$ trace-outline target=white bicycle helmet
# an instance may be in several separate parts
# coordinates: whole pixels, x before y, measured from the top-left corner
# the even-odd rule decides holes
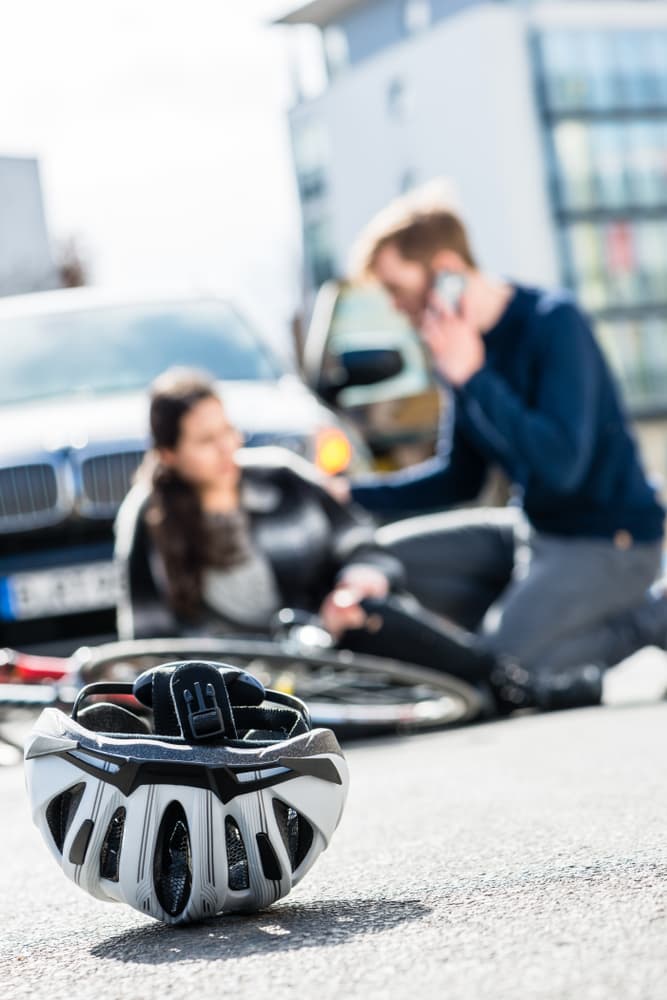
[[[255,677],[234,667],[199,661],[160,666],[145,672],[133,684],[92,684],[80,692],[70,717],[54,707],[43,710],[25,747],[26,781],[35,822],[67,877],[97,898],[124,902],[144,913],[168,923],[184,923],[231,911],[257,910],[286,895],[328,845],[341,816],[349,784],[346,763],[334,734],[328,729],[312,729],[306,706],[294,697],[265,689]],[[117,704],[97,700],[79,711],[84,699],[108,695],[133,695],[148,711],[133,712]]]

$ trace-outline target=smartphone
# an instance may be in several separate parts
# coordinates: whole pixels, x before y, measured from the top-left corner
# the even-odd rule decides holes
[[[433,288],[437,293],[446,303],[451,310],[456,313],[460,312],[461,298],[465,290],[466,284],[466,276],[460,272],[456,272],[443,270],[435,273],[434,279]]]

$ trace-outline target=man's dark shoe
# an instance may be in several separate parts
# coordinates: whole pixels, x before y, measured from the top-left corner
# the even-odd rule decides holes
[[[599,705],[602,699],[602,686],[603,670],[596,664],[588,664],[557,672],[538,675],[533,682],[533,694],[535,706],[544,711],[550,711]]]

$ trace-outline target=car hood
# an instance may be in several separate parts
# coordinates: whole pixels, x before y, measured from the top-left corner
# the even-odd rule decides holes
[[[130,393],[96,394],[44,400],[0,407],[0,421],[4,429],[2,451],[4,462],[8,457],[62,449],[102,446],[111,442],[145,443],[147,439],[148,417],[147,393],[141,391]],[[297,435],[306,436],[321,427],[337,422],[335,416],[315,398],[295,376],[286,376],[275,382],[226,382],[219,388],[230,419],[245,434]]]

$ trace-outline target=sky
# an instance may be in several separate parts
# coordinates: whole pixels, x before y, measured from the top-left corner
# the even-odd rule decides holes
[[[0,7],[0,155],[31,155],[39,157],[48,225],[55,241],[75,238],[89,263],[93,282],[112,287],[157,290],[188,287],[217,288],[231,295],[275,342],[284,338],[288,319],[299,301],[301,255],[298,205],[289,144],[287,113],[291,100],[287,28],[271,28],[269,20],[295,5],[286,0],[57,0],[5,0]]]

